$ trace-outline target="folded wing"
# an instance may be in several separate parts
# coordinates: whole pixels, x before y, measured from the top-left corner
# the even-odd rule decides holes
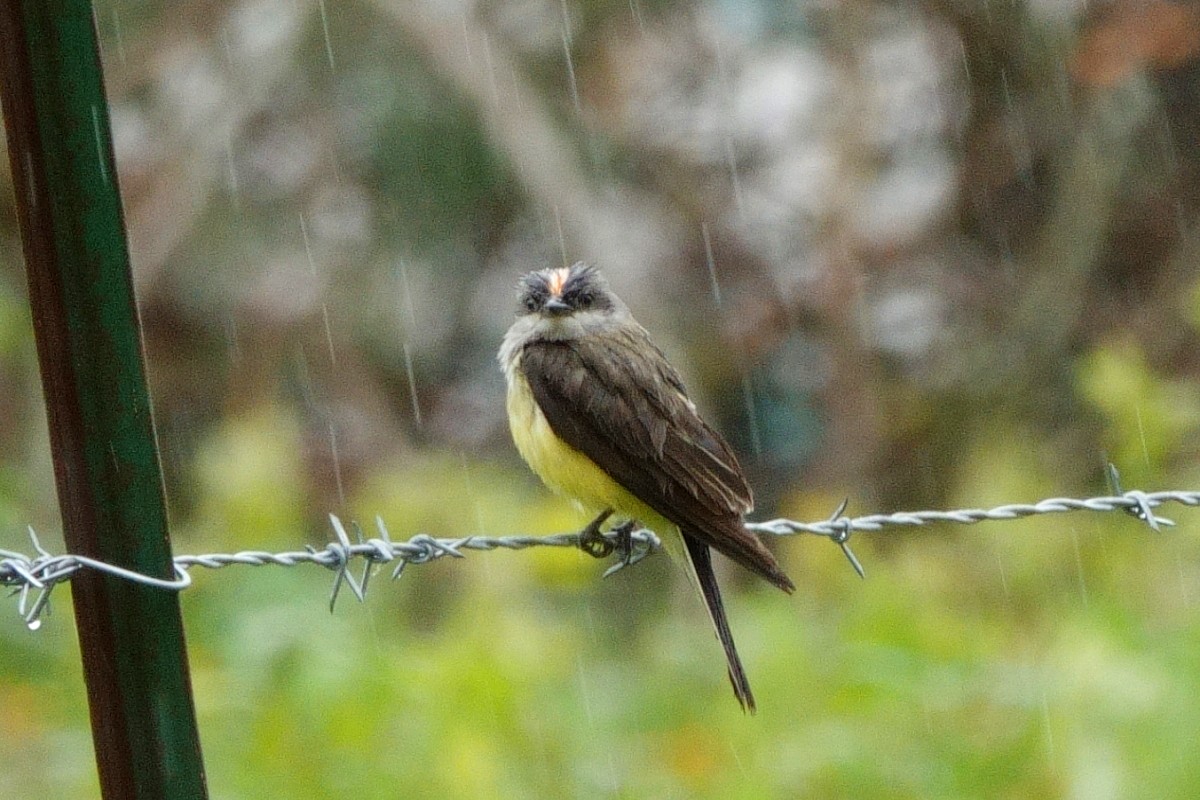
[[[586,337],[569,341],[535,341],[524,346],[520,367],[543,414],[556,434],[568,444],[583,453],[634,496],[692,536],[788,592],[794,587],[765,546],[744,527],[743,515],[753,507],[752,494],[737,461],[725,441],[698,416],[675,370],[640,327],[608,334],[600,344]]]

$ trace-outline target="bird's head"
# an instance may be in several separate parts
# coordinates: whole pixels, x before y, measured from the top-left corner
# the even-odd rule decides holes
[[[612,314],[618,310],[621,304],[608,287],[603,277],[595,268],[580,262],[569,267],[549,269],[532,272],[523,277],[519,286],[520,303],[519,315],[532,315],[551,320],[562,320],[569,317],[595,317]]]

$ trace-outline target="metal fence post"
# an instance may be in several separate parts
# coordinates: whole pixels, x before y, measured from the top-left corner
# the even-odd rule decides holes
[[[50,427],[50,437],[65,538],[69,550],[149,574],[173,577],[161,472],[150,407],[91,0],[0,0],[0,89],[27,271],[35,336]],[[207,797],[178,599],[174,593],[86,571],[73,579],[73,597],[102,793],[106,799],[170,800]]]

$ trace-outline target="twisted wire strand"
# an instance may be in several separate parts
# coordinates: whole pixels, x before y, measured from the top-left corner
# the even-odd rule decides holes
[[[28,531],[36,556],[0,549],[0,585],[10,587],[18,598],[18,612],[31,629],[38,629],[53,587],[72,578],[79,570],[88,569],[161,589],[179,591],[191,586],[191,567],[218,569],[233,565],[293,567],[302,564],[317,564],[336,572],[330,599],[331,610],[344,585],[362,602],[374,566],[396,561],[391,578],[398,578],[409,565],[426,563],[446,557],[463,558],[467,551],[520,550],[536,547],[579,547],[580,533],[565,533],[546,536],[469,536],[458,538],[436,538],[422,533],[402,542],[393,542],[381,517],[375,519],[378,536],[367,538],[359,525],[352,522],[353,540],[339,517],[329,515],[336,539],[320,549],[312,547],[289,552],[245,551],[229,554],[184,555],[173,558],[173,578],[147,575],[80,555],[55,555],[43,549],[32,527]],[[853,533],[876,533],[888,528],[905,529],[937,523],[968,524],[1016,519],[1030,516],[1081,511],[1128,513],[1157,531],[1175,524],[1172,520],[1155,515],[1154,509],[1166,503],[1200,506],[1200,491],[1145,492],[1133,490],[1117,494],[1083,499],[1051,498],[1030,504],[1009,504],[987,509],[932,510],[869,515],[852,518],[843,516],[846,501],[825,521],[806,523],[785,519],[747,523],[747,528],[757,533],[780,536],[806,534],[824,537],[838,544],[857,573],[863,577],[864,570],[848,545]],[[605,577],[642,559],[660,547],[659,538],[647,528],[629,533],[627,544],[616,532],[603,533],[607,546],[605,554],[616,552],[621,558],[604,572]],[[350,565],[361,558],[364,567],[358,577],[350,572]]]

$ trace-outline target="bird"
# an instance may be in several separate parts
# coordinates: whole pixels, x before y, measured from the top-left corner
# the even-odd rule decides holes
[[[512,438],[522,458],[549,488],[596,516],[584,530],[580,544],[601,540],[600,527],[611,516],[625,519],[627,533],[635,522],[654,531],[673,560],[680,562],[702,598],[724,654],[733,691],[743,710],[753,714],[757,705],[733,639],[713,567],[713,549],[789,594],[796,588],[767,547],[745,526],[745,515],[753,509],[753,494],[737,459],[725,439],[701,418],[678,373],[596,268],[580,261],[574,265],[531,271],[519,280],[517,317],[504,336],[497,358],[506,377],[506,409]]]

